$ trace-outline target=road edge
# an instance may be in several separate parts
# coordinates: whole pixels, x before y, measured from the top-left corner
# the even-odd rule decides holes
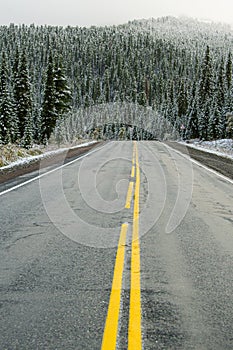
[[[191,162],[204,169],[208,171],[222,179],[232,184],[233,184],[233,179],[230,178],[224,175],[219,171],[219,172],[204,164],[199,161],[194,159],[190,154],[187,154],[187,152],[182,152],[182,150],[177,150],[177,149],[172,147],[169,142],[169,146],[167,143],[163,142],[164,146],[168,148],[180,155],[186,159],[190,160]],[[205,151],[198,150],[199,152],[206,153]],[[223,158],[225,157],[217,156]],[[184,147],[186,148],[185,144]],[[188,146],[187,147],[188,149]]]
[[[90,145],[86,145],[82,147],[81,145],[77,145],[77,147],[71,147],[67,149],[61,149],[60,148],[61,152],[54,154],[47,154],[49,155],[44,154],[43,158],[38,157],[38,159],[33,160],[29,163],[17,164],[10,168],[6,169],[0,169],[0,184],[4,184],[6,182],[14,179],[20,176],[24,175],[29,174],[35,171],[39,171],[40,169],[52,166],[56,166],[56,164],[60,164],[61,159],[67,160],[75,157],[79,157],[84,154],[85,154],[94,148],[99,147],[105,142],[99,142],[91,143]]]

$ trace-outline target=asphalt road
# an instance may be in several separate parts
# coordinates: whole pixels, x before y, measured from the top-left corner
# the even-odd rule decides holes
[[[90,154],[46,174],[44,168],[41,178],[14,189],[13,185],[22,184],[22,177],[7,185],[0,186],[0,350],[67,349],[135,350],[146,349],[233,349],[233,197],[232,182],[201,167],[159,142],[123,142],[112,142],[93,150]]]
[[[200,149],[189,147],[189,144],[185,145],[178,142],[171,141],[167,141],[166,144],[179,151],[185,154],[186,154],[201,163],[218,172],[219,172],[225,176],[226,176],[233,180],[233,159],[232,159],[228,157],[220,156],[215,154],[210,151],[204,151]]]

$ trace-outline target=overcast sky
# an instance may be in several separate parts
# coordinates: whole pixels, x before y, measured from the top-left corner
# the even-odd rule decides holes
[[[202,19],[207,19],[229,23],[233,24],[233,0],[144,0],[52,0],[0,0],[0,24],[18,23],[32,24],[69,25],[87,26],[94,25],[104,25],[124,23],[129,20],[154,17],[155,18],[166,15],[172,15],[177,16],[184,15]]]

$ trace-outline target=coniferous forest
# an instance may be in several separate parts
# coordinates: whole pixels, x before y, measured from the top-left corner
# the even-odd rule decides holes
[[[135,21],[120,26],[83,28],[77,27],[65,27],[12,25],[0,27],[0,144],[17,143],[28,148],[34,143],[47,144],[52,136],[58,143],[84,137],[126,139],[152,139],[169,137],[196,138],[204,140],[212,140],[232,136],[232,128],[229,128],[227,116],[233,111],[233,96],[232,63],[233,35],[230,27],[220,24],[207,24],[188,18],[163,17],[158,19]]]

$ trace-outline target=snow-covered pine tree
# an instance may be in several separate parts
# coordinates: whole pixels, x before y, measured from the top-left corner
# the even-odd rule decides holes
[[[225,68],[226,74],[226,79],[227,89],[228,91],[231,90],[232,86],[232,58],[231,51],[229,51],[228,54],[226,65],[226,70]]]
[[[224,138],[225,137],[226,127],[226,120],[225,116],[227,108],[227,97],[228,93],[227,88],[229,81],[228,82],[229,76],[227,79],[225,72],[224,61],[222,57],[219,65],[217,79],[215,87],[215,96],[213,101],[213,105],[212,116],[210,121],[209,130],[212,130],[211,134],[207,134],[210,139]]]
[[[199,113],[198,117],[199,131],[199,137],[203,140],[208,140],[208,126],[211,109],[212,102],[214,97],[213,78],[212,61],[210,53],[210,49],[208,45],[207,45],[203,62],[201,68],[201,78],[199,83],[198,96],[198,101]]]
[[[14,116],[14,110],[12,98],[9,91],[9,71],[7,65],[5,52],[3,52],[2,57],[2,62],[0,76],[0,126],[1,142],[3,143],[14,142],[17,137],[17,129],[15,123]]]
[[[209,46],[207,44],[207,46],[204,59],[202,65],[201,77],[199,87],[199,105],[201,109],[205,109],[207,103],[209,104],[210,97],[212,97],[213,93],[213,76],[212,65]]]
[[[229,51],[228,54],[225,71],[226,77],[226,87],[225,106],[225,111],[229,113],[230,112],[232,112],[233,93],[232,78],[232,58],[231,51]]]
[[[219,65],[218,72],[217,80],[215,86],[215,93],[216,97],[215,98],[217,105],[218,109],[220,113],[224,113],[225,100],[226,94],[226,82],[229,83],[228,81],[228,77],[227,79],[225,79],[224,62],[223,57],[222,57]]]
[[[198,91],[197,85],[195,79],[193,82],[192,80],[192,85],[190,88],[188,96],[187,120],[186,123],[185,138],[188,139],[193,138],[197,138],[199,137],[198,124],[198,99],[197,95]]]
[[[33,132],[32,121],[32,117],[28,117],[26,121],[24,134],[22,139],[21,143],[23,147],[28,149],[32,146],[33,142]]]
[[[207,110],[206,112],[201,109],[202,110],[198,110],[198,124],[199,138],[202,140],[207,140],[208,123],[209,115]]]
[[[184,81],[181,81],[179,89],[177,104],[178,108],[178,116],[180,117],[184,117],[186,115],[188,107],[187,91],[185,85]]]
[[[56,109],[56,100],[55,79],[55,75],[53,57],[51,52],[50,52],[47,69],[45,88],[42,106],[41,113],[41,129],[40,134],[41,142],[45,144],[46,144],[49,139],[52,132],[56,124],[56,120],[58,119],[58,115]]]
[[[222,139],[225,138],[227,133],[226,132],[226,125],[227,127],[226,120],[226,115],[222,113],[219,115],[219,119],[218,128],[217,137],[218,139]]]
[[[66,76],[65,76],[61,58],[57,59],[55,65],[54,73],[55,93],[55,106],[56,112],[58,117],[64,116],[67,112],[69,112],[71,108],[71,104],[72,100],[70,87],[69,87]]]
[[[25,48],[21,54],[21,58],[18,65],[17,63],[18,68],[18,72],[14,72],[15,76],[14,87],[15,95],[14,93],[15,99],[15,103],[16,117],[18,122],[19,134],[19,138],[23,139],[27,124],[31,122],[32,114],[32,105],[31,86],[28,68],[28,59],[27,54]],[[17,56],[16,59],[17,61]]]
[[[216,140],[218,137],[218,130],[221,113],[219,109],[219,107],[217,101],[215,101],[212,108],[210,110],[210,114],[209,118],[207,134],[208,134],[208,139],[211,140]]]
[[[233,140],[233,115],[231,113],[227,113],[226,118],[226,131],[227,137],[232,138]]]

